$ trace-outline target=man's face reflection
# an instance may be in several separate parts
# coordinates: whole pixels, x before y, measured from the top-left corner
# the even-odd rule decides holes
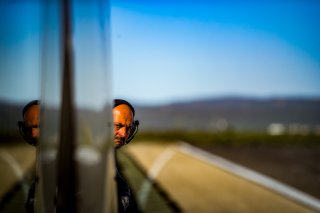
[[[28,137],[32,138],[32,140],[35,140],[39,138],[39,126],[40,106],[38,105],[31,105],[26,111],[24,115],[24,121],[25,129],[27,130],[26,134],[27,132]]]
[[[125,105],[125,103],[113,108],[114,130],[114,144],[115,148],[119,148],[126,144],[126,140],[127,140],[130,134],[132,128],[133,120],[133,114],[129,106]],[[39,121],[40,113],[40,105],[31,105],[26,111],[23,118],[24,120],[24,127],[26,131],[27,136],[33,140],[37,140],[39,138],[40,130],[39,125],[40,119]]]
[[[126,140],[127,140],[130,134],[132,128],[133,120],[133,114],[130,108],[130,107],[125,104],[121,104],[114,108],[113,109],[114,129],[114,142],[115,148],[119,148],[126,144]]]

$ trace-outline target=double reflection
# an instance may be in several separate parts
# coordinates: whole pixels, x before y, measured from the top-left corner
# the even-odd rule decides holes
[[[37,12],[31,15],[36,21],[36,26],[27,26],[37,29],[33,42],[38,44],[30,51],[26,51],[29,56],[33,52],[39,54],[39,64],[32,63],[25,71],[34,76],[32,86],[38,85],[37,93],[40,90],[41,109],[39,115],[40,124],[23,120],[19,124],[20,131],[29,144],[36,145],[36,153],[31,158],[36,157],[36,173],[32,179],[36,188],[29,191],[34,191],[35,207],[35,212],[50,212],[59,211],[59,207],[80,212],[100,212],[107,211],[112,212],[116,207],[116,199],[108,203],[104,200],[110,200],[116,195],[114,181],[106,181],[109,179],[113,180],[115,174],[112,129],[112,104],[110,70],[110,44],[109,1],[56,1],[30,2],[17,2],[15,7],[22,10],[35,7]],[[8,8],[13,7],[12,3],[7,3]],[[41,133],[36,133],[37,132],[41,126]],[[37,74],[36,70],[40,70]],[[39,136],[39,140],[35,139]]]

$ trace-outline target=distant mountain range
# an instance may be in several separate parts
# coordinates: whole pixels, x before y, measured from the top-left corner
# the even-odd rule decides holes
[[[137,118],[141,120],[141,129],[146,130],[161,130],[180,129],[195,130],[220,131],[228,129],[232,129],[242,131],[266,131],[270,126],[270,124],[279,124],[292,131],[316,131],[320,131],[320,98],[273,98],[265,99],[237,97],[225,97],[223,98],[218,98],[177,103],[161,106],[146,107],[142,106],[137,107]]]
[[[300,128],[308,132],[320,131],[320,98],[272,98],[266,99],[235,97],[227,97],[223,98],[217,98],[175,103],[159,106],[150,106],[136,105],[136,117],[140,122],[140,131],[156,131],[179,130],[192,130],[221,131],[231,129],[242,131],[265,131],[273,124],[281,125],[286,129],[296,130]],[[22,104],[16,104],[0,101],[0,130],[10,131],[17,130],[17,121],[21,119]],[[94,112],[90,117],[90,112],[86,111],[86,118],[95,117]]]

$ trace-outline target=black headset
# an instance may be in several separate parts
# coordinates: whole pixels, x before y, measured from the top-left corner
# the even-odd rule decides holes
[[[30,137],[28,127],[27,128],[24,121],[18,121],[19,132],[21,136],[22,136],[25,141],[31,145],[36,146],[37,144],[37,139],[35,138]],[[39,100],[34,100],[30,102],[23,108],[22,113],[22,117],[24,117],[24,115],[28,109],[30,107],[34,105],[40,105],[40,104]]]
[[[127,139],[126,142],[127,145],[135,136],[138,131],[139,121],[140,120],[134,120],[134,121],[131,128],[130,133],[130,134]],[[135,110],[133,106],[128,102],[122,99],[114,99],[114,103],[113,108],[114,108],[122,104],[128,105],[131,110],[133,114],[133,118],[135,115]]]

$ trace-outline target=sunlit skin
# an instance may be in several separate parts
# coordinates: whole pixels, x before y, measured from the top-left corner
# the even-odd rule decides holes
[[[119,148],[126,144],[125,143],[129,135],[132,127],[133,121],[133,114],[130,108],[130,107],[125,104],[121,104],[114,108],[113,109],[114,129],[114,142],[115,148]]]
[[[25,123],[25,127],[29,130],[28,131],[29,136],[35,139],[38,139],[39,137],[39,124],[40,106],[38,105],[31,105],[26,111],[23,118]]]

